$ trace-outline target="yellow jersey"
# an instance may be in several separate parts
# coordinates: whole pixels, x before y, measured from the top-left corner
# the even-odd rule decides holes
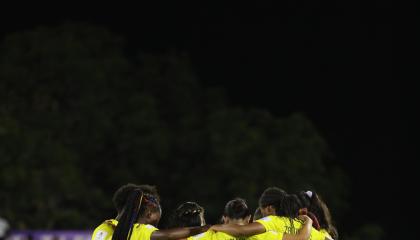
[[[230,235],[223,232],[206,231],[206,232],[193,236],[189,237],[188,240],[282,240],[284,234],[276,232],[272,231],[268,231],[264,233],[247,237],[234,237]]]
[[[96,228],[95,229],[92,235],[91,240],[111,240],[112,238],[113,233],[118,223],[118,221],[114,219],[109,219],[111,220],[107,220],[100,225]]]
[[[274,231],[267,231],[264,233],[260,234],[251,236],[246,239],[250,240],[281,240],[283,237],[283,233],[278,232]]]
[[[93,233],[92,236],[91,240],[111,240],[112,238],[113,233],[118,223],[118,221],[114,219],[109,219],[111,220],[107,220],[96,228]],[[154,231],[158,230],[157,228],[151,225],[147,224],[140,224],[136,223],[133,227],[130,239],[135,240],[149,240],[151,236],[151,235]]]
[[[318,231],[324,234],[330,238],[332,239],[331,235],[328,233],[326,229],[321,229]]]
[[[151,234],[155,231],[159,229],[153,226],[154,225],[144,224],[135,224],[133,228],[130,240],[150,240]]]
[[[296,234],[299,229],[303,226],[302,222],[297,219],[292,219],[285,217],[274,216],[272,215],[273,216],[268,216],[258,220],[257,221],[265,227],[266,231],[275,231],[281,233]],[[324,240],[327,235],[324,233],[322,233],[317,230],[313,228],[311,230],[310,236],[309,240]]]
[[[188,237],[187,240],[211,240],[213,235],[215,234],[215,232],[210,230],[205,232],[204,232],[200,234]]]

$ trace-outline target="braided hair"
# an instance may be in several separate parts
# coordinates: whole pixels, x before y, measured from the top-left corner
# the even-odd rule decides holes
[[[205,224],[205,222],[201,220],[204,213],[204,208],[195,202],[186,202],[182,204],[173,212],[171,219],[171,221],[169,224],[170,227],[192,227],[201,226]]]
[[[123,210],[118,223],[113,233],[112,240],[125,240],[130,239],[132,231],[133,226],[137,219],[143,198],[143,192],[139,189],[135,189],[128,194]]]
[[[119,215],[119,221],[113,233],[112,240],[126,240],[130,239],[132,231],[134,224],[138,221],[139,217],[143,215],[146,211],[146,209],[160,209],[159,200],[159,196],[155,187],[148,185],[137,185],[131,183],[124,185],[117,190],[113,197],[113,201]]]

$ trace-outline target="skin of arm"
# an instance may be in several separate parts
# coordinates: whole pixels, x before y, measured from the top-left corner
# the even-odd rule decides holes
[[[245,225],[230,224],[214,225],[209,230],[224,232],[232,236],[237,237],[246,237],[266,232],[265,227],[261,224],[257,222],[255,222]],[[301,228],[296,235],[288,234],[284,234],[282,240],[305,240],[309,239],[312,226],[312,221],[309,217],[305,215],[306,216],[300,216],[299,218],[304,221],[304,225]]]
[[[292,234],[284,234],[282,240],[308,240],[310,237],[310,235],[312,227],[312,221],[309,217],[305,215],[302,215],[298,217],[305,222],[304,223],[302,227],[299,230],[296,235]]]
[[[246,225],[230,224],[225,224],[213,225],[210,229],[210,230],[223,232],[235,237],[246,237],[266,232],[266,231],[265,227],[261,224],[257,222],[254,222]]]
[[[151,235],[150,239],[153,240],[175,240],[180,239],[187,238],[190,236],[199,234],[206,231],[210,228],[210,225],[205,225],[207,226],[191,227],[181,228],[177,228],[161,230],[154,231]]]

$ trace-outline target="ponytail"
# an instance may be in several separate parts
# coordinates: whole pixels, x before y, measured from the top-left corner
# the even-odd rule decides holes
[[[138,218],[139,212],[143,198],[143,193],[140,189],[136,189],[129,193],[123,209],[123,212],[116,227],[111,240],[129,240],[131,236],[132,230],[134,224]]]
[[[320,228],[325,230],[330,234],[333,239],[338,239],[338,233],[335,227],[333,226],[330,212],[326,204],[316,192],[312,192],[308,191],[306,192],[302,192],[300,193],[301,199],[306,199],[306,204],[309,212],[313,213],[316,217],[319,223]],[[310,194],[307,193],[310,192]]]

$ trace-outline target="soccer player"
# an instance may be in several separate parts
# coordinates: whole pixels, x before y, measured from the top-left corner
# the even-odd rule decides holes
[[[326,234],[332,238],[338,240],[338,233],[336,229],[332,223],[332,220],[330,212],[326,204],[316,192],[312,191],[302,191],[297,194],[301,203],[301,208],[306,208],[308,212],[314,214],[316,218],[319,223],[319,231]]]
[[[161,216],[160,200],[155,187],[148,185],[141,185],[127,184],[118,189],[114,195],[113,200],[118,213],[116,218],[108,220],[97,227],[92,235],[92,240],[128,240],[132,239],[151,240],[173,240],[187,237],[198,234],[207,230],[209,226],[205,226],[186,228],[181,228],[162,230],[156,228]]]
[[[230,224],[216,225],[212,226],[209,230],[221,231],[236,237],[247,237],[269,231],[273,231],[285,234],[285,233],[292,234],[296,233],[298,229],[302,227],[302,222],[297,219],[300,205],[299,200],[296,195],[290,195],[280,189],[272,186],[264,191],[259,200],[259,205],[264,218],[260,219],[255,222],[245,225]],[[311,227],[310,234],[310,240],[318,240],[331,239],[325,234],[323,234]],[[283,236],[289,236],[288,234]]]
[[[248,240],[288,240],[305,239],[309,239],[310,235],[311,226],[312,220],[305,215],[306,220],[307,220],[302,228],[297,235],[293,234],[284,234],[279,232],[271,231],[267,231],[263,233],[251,236],[244,238],[235,237],[221,231],[217,232],[212,231],[208,231],[199,235],[190,237],[189,240],[241,240],[239,239]],[[251,214],[249,209],[245,201],[241,198],[237,198],[230,201],[226,204],[222,218],[222,221],[226,224],[230,224],[242,226],[249,224],[251,218]]]

